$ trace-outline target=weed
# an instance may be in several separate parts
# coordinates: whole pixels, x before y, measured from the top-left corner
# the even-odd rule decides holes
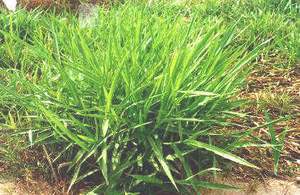
[[[293,100],[291,96],[289,94],[285,93],[278,93],[266,90],[267,91],[263,91],[256,94],[256,98],[258,109],[258,110],[262,111],[266,111],[266,110],[278,112],[281,114],[287,114],[292,110],[293,106]]]
[[[65,171],[70,175],[70,188],[84,180],[93,180],[94,184],[91,193],[114,193],[145,192],[152,195],[159,188],[165,191],[179,191],[186,194],[197,192],[199,188],[223,189],[235,189],[235,187],[223,184],[210,183],[201,179],[203,173],[217,172],[225,159],[244,166],[259,168],[231,152],[243,145],[242,141],[256,130],[280,120],[270,121],[266,124],[249,129],[245,132],[224,134],[215,132],[220,128],[234,126],[229,120],[242,114],[234,111],[243,104],[232,99],[243,86],[245,79],[252,67],[251,65],[264,45],[266,53],[273,49],[283,51],[286,46],[285,37],[291,44],[290,34],[295,32],[293,20],[284,15],[269,3],[267,7],[262,1],[256,1],[260,6],[248,5],[246,1],[240,1],[239,6],[223,6],[219,1],[211,1],[206,7],[201,8],[201,4],[180,4],[158,3],[148,4],[133,2],[115,5],[107,9],[99,7],[95,26],[82,28],[75,14],[61,12],[59,16],[52,12],[19,10],[13,15],[0,14],[0,70],[4,79],[0,81],[0,106],[17,108],[17,112],[10,116],[1,111],[5,125],[28,135],[30,145],[42,145],[53,173],[56,177],[54,167],[65,167]],[[276,138],[270,129],[274,153],[275,171],[277,170],[280,148],[273,146],[284,141]],[[283,96],[270,103],[286,112],[290,104],[287,96]],[[241,15],[246,7],[249,12],[238,21],[229,13],[232,9],[234,14]],[[286,3],[286,10],[294,10],[294,3]],[[19,113],[20,125],[16,125],[15,116]],[[269,20],[275,21],[275,30],[269,25]],[[285,24],[292,24],[290,30],[285,30]],[[292,47],[287,53],[293,58]],[[262,43],[270,38],[274,40],[266,44]]]

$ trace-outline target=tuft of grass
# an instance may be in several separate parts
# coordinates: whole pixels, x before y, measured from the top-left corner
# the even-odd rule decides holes
[[[256,94],[256,98],[258,110],[262,111],[266,111],[266,110],[279,112],[281,114],[287,114],[292,110],[293,106],[293,99],[289,94],[285,93],[275,93],[269,90],[265,90],[267,91],[260,92]]]
[[[243,85],[252,63],[264,47],[264,53],[274,49],[282,52],[287,45],[291,43],[290,33],[295,33],[295,27],[285,31],[284,25],[293,24],[294,3],[281,2],[280,6],[287,5],[285,12],[292,13],[287,16],[271,4],[253,0],[250,4],[243,0],[236,6],[229,0],[223,7],[221,1],[210,1],[203,7],[198,2],[145,4],[140,2],[131,2],[115,5],[107,9],[99,7],[96,24],[91,27],[82,27],[76,15],[66,12],[56,13],[36,10],[31,12],[20,10],[13,14],[0,13],[0,105],[5,107],[1,111],[1,122],[28,135],[29,145],[42,145],[47,152],[47,159],[52,168],[64,169],[70,177],[70,188],[84,180],[93,180],[91,193],[116,194],[135,192],[155,193],[160,190],[189,194],[199,192],[199,188],[222,189],[232,189],[236,187],[203,181],[201,176],[208,173],[214,174],[222,168],[223,162],[229,161],[253,168],[258,167],[232,153],[234,149],[242,148],[244,139],[257,129],[273,124],[274,120],[240,133],[218,133],[218,129],[236,125],[229,120],[242,114],[234,111],[242,105],[242,101],[233,101],[234,97]],[[20,124],[5,115],[7,107],[15,107],[20,115]],[[274,148],[275,170],[278,165],[278,151],[283,149],[275,147],[279,142],[270,129],[271,143]],[[277,22],[275,31],[270,24],[270,20]],[[242,16],[240,20],[233,19],[237,14]],[[282,40],[289,36],[287,44]],[[292,60],[294,54],[288,50]],[[261,44],[270,39],[267,44]]]
[[[274,164],[273,167],[274,173],[277,177],[278,174],[278,171],[280,156],[282,152],[284,147],[284,143],[287,132],[287,130],[285,129],[280,133],[277,135],[276,136],[276,132],[272,124],[269,124],[268,127],[268,132],[271,139],[270,143],[274,146],[272,146],[273,154],[273,160]],[[265,117],[267,122],[270,123],[271,120],[269,115],[266,113],[265,112]]]

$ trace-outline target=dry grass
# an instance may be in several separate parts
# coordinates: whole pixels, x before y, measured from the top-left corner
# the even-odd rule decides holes
[[[279,174],[283,180],[290,176],[296,175],[300,173],[299,165],[295,161],[299,158],[300,152],[299,140],[300,136],[300,119],[299,115],[300,111],[300,70],[297,64],[293,69],[280,69],[275,67],[271,64],[267,65],[260,64],[260,68],[258,68],[249,76],[246,89],[241,94],[241,98],[244,98],[253,103],[247,105],[245,112],[249,113],[249,118],[247,122],[249,126],[254,126],[265,122],[264,113],[266,110],[275,118],[288,115],[291,119],[276,124],[275,128],[277,133],[279,133],[286,129],[288,130],[283,151],[280,159]],[[240,179],[243,180],[263,179],[274,176],[271,168],[273,165],[271,149],[263,147],[261,148],[249,147],[251,148],[244,148],[241,155],[247,159],[258,164],[261,169],[260,171],[255,171],[245,168],[234,167],[234,170],[231,174],[236,176],[239,175]],[[254,134],[255,137],[265,140],[269,139],[266,133],[268,129],[262,129]]]

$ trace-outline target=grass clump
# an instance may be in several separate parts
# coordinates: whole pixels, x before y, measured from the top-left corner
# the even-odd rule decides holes
[[[240,106],[242,102],[230,100],[242,86],[250,67],[249,63],[258,55],[259,47],[249,50],[248,43],[238,46],[234,44],[237,36],[235,25],[226,26],[218,20],[213,24],[196,15],[189,17],[182,13],[176,14],[164,11],[164,7],[159,5],[129,4],[115,6],[108,10],[100,8],[98,14],[97,25],[90,28],[81,28],[75,16],[63,12],[60,16],[43,12],[26,12],[21,10],[14,15],[6,16],[0,15],[2,23],[0,53],[1,59],[0,70],[4,79],[0,83],[0,105],[7,105],[8,101],[23,110],[22,120],[27,121],[30,144],[39,144],[47,146],[53,164],[67,166],[66,170],[71,176],[70,187],[85,179],[96,181],[91,191],[95,193],[103,193],[144,192],[149,194],[153,193],[159,188],[168,191],[179,191],[183,193],[198,192],[199,188],[223,189],[235,187],[198,180],[204,173],[220,170],[214,166],[219,159],[226,159],[242,165],[258,168],[254,165],[230,152],[239,141],[231,142],[236,137],[215,133],[216,129],[233,125],[228,120],[240,114],[232,111]],[[33,19],[31,23],[20,22],[21,17]],[[22,29],[26,29],[27,36],[22,36]],[[241,133],[240,138],[246,137]]]
[[[294,105],[293,104],[293,97],[286,93],[275,93],[269,90],[264,91],[266,92],[259,92],[257,95],[257,104],[258,110],[263,111],[267,110],[276,111],[280,113],[281,114],[285,114],[291,112]]]
[[[251,43],[254,46],[261,43],[261,41],[269,41],[262,53],[265,57],[267,61],[273,65],[287,68],[294,67],[299,61],[299,15],[299,2],[291,0],[287,1],[281,0],[243,0],[239,1],[229,0],[212,0],[208,1],[205,1],[201,3],[194,2],[193,13],[197,12],[199,14],[204,18],[219,18],[223,19],[225,23],[230,24],[237,22],[237,25],[241,33],[236,41],[237,45],[247,42]],[[187,9],[191,10],[192,8],[188,7]]]

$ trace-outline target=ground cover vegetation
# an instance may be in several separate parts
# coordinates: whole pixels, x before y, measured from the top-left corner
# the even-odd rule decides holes
[[[297,117],[295,101],[296,95],[285,94],[273,95],[271,89],[260,92],[256,99],[256,111],[262,115],[263,121],[248,125],[245,121],[249,120],[253,102],[246,101],[245,95],[237,96],[240,92],[250,90],[246,84],[249,74],[267,64],[271,64],[272,69],[297,70],[299,54],[299,4],[295,1],[266,0],[236,1],[211,1],[154,2],[125,2],[99,7],[95,25],[82,28],[75,11],[31,10],[20,9],[14,14],[1,10],[0,17],[0,103],[1,155],[1,164],[18,164],[22,159],[18,154],[21,146],[27,145],[26,151],[36,151],[46,157],[37,156],[35,161],[46,161],[48,174],[57,179],[59,173],[68,173],[69,189],[82,182],[89,182],[89,193],[104,194],[140,193],[151,194],[160,191],[179,192],[183,194],[200,193],[200,188],[219,189],[234,189],[234,186],[215,183],[209,180],[209,175],[214,175],[233,164],[258,170],[262,168],[260,164],[244,155],[240,157],[241,151],[248,147],[265,147],[271,150],[273,173],[277,176],[285,140],[290,131],[289,125],[283,125],[279,132],[274,126],[283,121],[295,121]],[[32,162],[27,165],[44,170],[45,163],[37,165]],[[262,129],[266,129],[264,137],[253,136]]]

